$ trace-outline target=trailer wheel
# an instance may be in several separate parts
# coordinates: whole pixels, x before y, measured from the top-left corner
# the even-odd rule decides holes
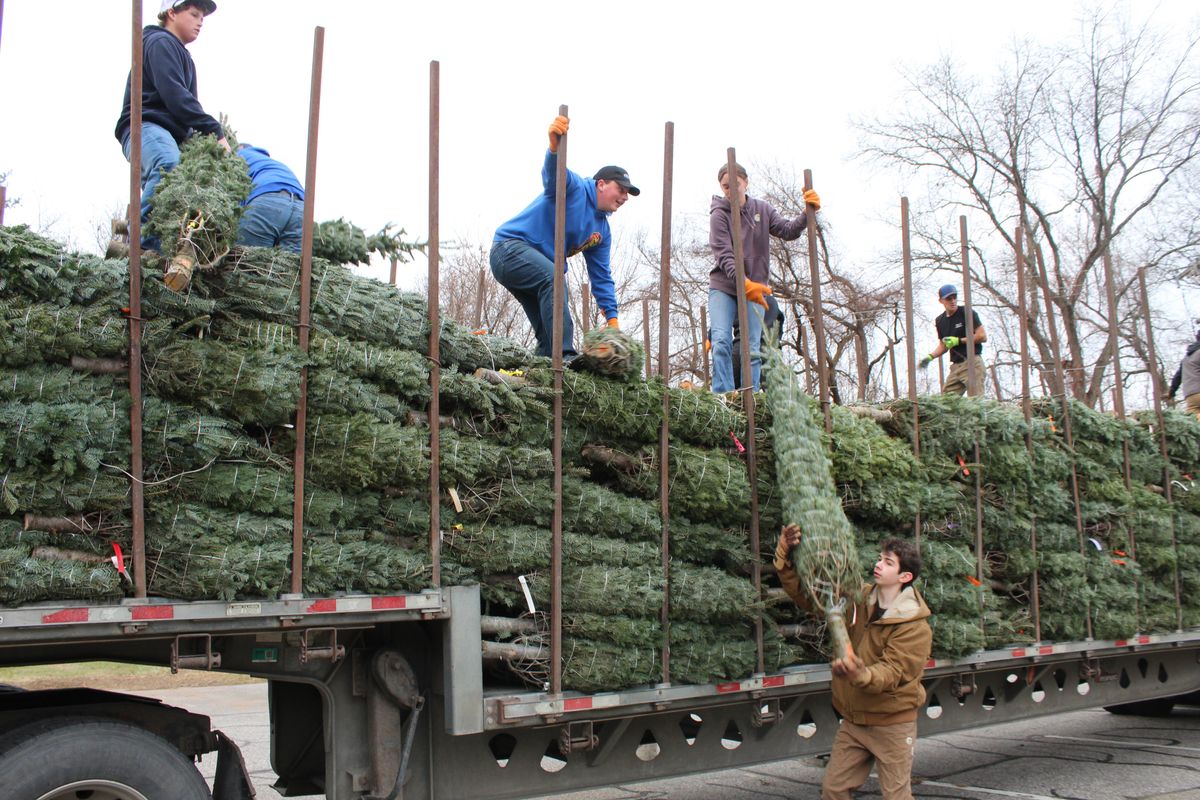
[[[1176,697],[1167,697],[1103,707],[1106,711],[1119,715],[1129,715],[1157,717],[1170,715],[1176,703]]]
[[[0,739],[0,775],[4,776],[4,796],[37,800],[141,800],[211,800],[211,795],[203,778],[189,759],[161,738],[143,729],[124,723],[98,719],[60,718],[31,723],[6,732]]]

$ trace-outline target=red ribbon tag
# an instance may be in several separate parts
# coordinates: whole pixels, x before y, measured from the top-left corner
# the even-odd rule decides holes
[[[960,453],[957,457],[957,461],[962,470],[964,476],[970,476],[970,470],[965,465],[965,461]]]
[[[119,573],[132,584],[132,579],[125,566],[125,562],[123,552],[119,544],[115,542],[111,542],[114,553],[110,560]]]
[[[737,449],[739,454],[745,453],[745,448],[736,435],[731,431],[729,434],[733,441]]]

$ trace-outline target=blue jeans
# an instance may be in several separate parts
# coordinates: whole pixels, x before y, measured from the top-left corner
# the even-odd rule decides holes
[[[709,288],[709,309],[710,339],[712,346],[713,372],[712,390],[717,393],[733,391],[740,384],[740,377],[733,374],[732,344],[733,330],[738,324],[737,301],[735,297],[717,289]],[[751,354],[752,385],[756,392],[760,389],[762,325],[763,317],[759,305],[751,303],[747,313]]]
[[[537,341],[537,355],[552,357],[551,343],[554,306],[554,264],[533,246],[520,240],[506,240],[493,243],[489,258],[492,274],[521,304],[533,328]],[[565,359],[573,358],[577,354],[573,347],[573,325],[568,305],[564,275],[562,352]]]
[[[180,162],[180,149],[173,137],[166,129],[153,123],[144,122],[142,127],[141,174],[142,193],[141,198],[141,222],[145,224],[151,209],[150,199],[164,172],[172,169]],[[158,238],[143,236],[142,244],[143,248],[158,250]],[[123,153],[128,162],[130,156],[131,136],[127,134],[122,143]]]
[[[302,247],[304,202],[285,190],[257,196],[245,207],[240,218],[236,244],[260,247],[278,247],[298,254]]]

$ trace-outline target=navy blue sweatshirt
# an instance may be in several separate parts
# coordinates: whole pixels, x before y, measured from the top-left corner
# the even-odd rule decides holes
[[[143,121],[164,127],[180,145],[193,130],[202,133],[224,134],[218,121],[204,111],[197,98],[196,73],[194,62],[183,43],[174,35],[161,26],[151,25],[143,30]],[[116,138],[123,143],[130,130],[131,82],[127,78],[122,111],[115,129]]]

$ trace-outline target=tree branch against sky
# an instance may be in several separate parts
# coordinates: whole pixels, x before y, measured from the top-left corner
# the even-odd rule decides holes
[[[965,213],[971,223],[972,279],[982,291],[975,303],[1016,315],[1013,237],[1017,224],[1026,224],[1043,250],[1054,309],[1063,326],[1064,358],[1080,369],[1080,394],[1093,405],[1111,378],[1101,260],[1107,249],[1116,264],[1123,355],[1136,358],[1144,353],[1136,333],[1136,269],[1145,266],[1154,285],[1177,279],[1200,253],[1195,213],[1179,214],[1194,191],[1200,152],[1200,79],[1196,34],[1160,31],[1151,21],[1136,26],[1116,12],[1086,12],[1078,39],[1046,46],[1018,40],[991,76],[974,77],[948,59],[905,72],[908,88],[899,112],[859,122],[861,157],[925,182],[929,196],[913,219],[915,259],[929,269],[959,269],[957,216]],[[1049,366],[1051,355],[1044,315],[1034,315],[1030,333],[1040,361]]]

